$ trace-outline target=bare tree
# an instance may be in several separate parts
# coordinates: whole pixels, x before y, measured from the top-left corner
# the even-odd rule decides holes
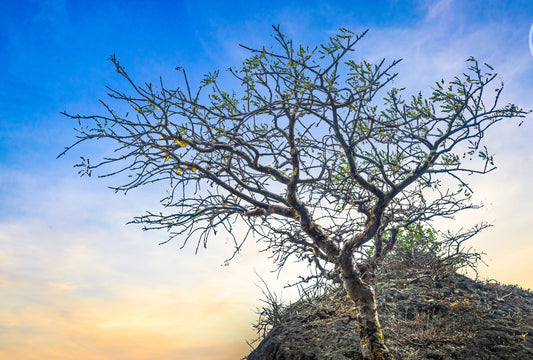
[[[526,112],[514,105],[497,106],[504,84],[493,85],[497,76],[489,65],[480,66],[474,58],[467,59],[468,72],[447,83],[438,81],[428,99],[420,93],[407,99],[401,98],[404,90],[393,87],[395,61],[388,64],[384,60],[376,64],[349,59],[349,54],[364,35],[342,29],[325,44],[314,48],[296,46],[274,26],[275,47],[256,49],[242,46],[252,54],[239,67],[227,69],[241,84],[240,91],[225,91],[220,84],[218,71],[205,76],[196,92],[192,92],[185,71],[178,67],[183,75],[183,87],[168,89],[161,79],[157,85],[136,83],[113,55],[110,59],[116,70],[131,86],[131,94],[110,89],[109,97],[130,110],[124,114],[105,103],[107,115],[66,115],[79,121],[78,140],[61,154],[87,140],[109,139],[115,142],[115,153],[93,165],[82,157],[82,176],[102,167],[107,169],[100,176],[129,176],[128,180],[113,189],[125,192],[149,183],[162,182],[168,187],[168,194],[162,201],[166,213],[148,213],[133,220],[148,229],[168,229],[172,238],[196,242],[196,247],[206,246],[208,239],[220,229],[230,234],[236,225],[249,229],[243,238],[233,237],[236,253],[249,236],[260,237],[280,268],[291,258],[315,264],[321,277],[341,280],[347,293],[355,303],[363,359],[391,359],[379,324],[372,278],[385,257],[394,247],[398,232],[411,226],[430,226],[434,218],[451,217],[463,210],[478,207],[471,202],[471,191],[463,175],[489,173],[494,167],[493,157],[482,143],[485,133],[491,126],[504,119],[526,116]],[[477,233],[485,224],[455,235],[461,239]]]

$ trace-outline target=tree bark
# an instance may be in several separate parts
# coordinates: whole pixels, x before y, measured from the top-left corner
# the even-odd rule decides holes
[[[392,360],[393,356],[388,349],[385,344],[383,333],[379,322],[374,288],[369,284],[364,282],[360,277],[355,274],[349,276],[343,275],[343,282],[345,290],[355,304],[357,313],[356,315],[362,355],[364,360]]]

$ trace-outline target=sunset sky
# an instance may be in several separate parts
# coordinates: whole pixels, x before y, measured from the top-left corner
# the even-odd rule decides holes
[[[80,177],[73,167],[80,155],[101,156],[102,147],[82,146],[56,160],[56,156],[75,139],[74,123],[58,113],[65,111],[82,114],[104,112],[97,99],[106,99],[106,85],[123,90],[129,89],[106,59],[113,53],[138,82],[157,82],[161,75],[168,85],[178,81],[175,66],[183,66],[195,85],[204,73],[238,64],[248,55],[238,44],[258,47],[272,44],[272,25],[280,24],[282,31],[298,44],[318,45],[342,27],[358,32],[371,30],[357,48],[357,55],[371,61],[402,58],[396,83],[413,91],[429,91],[436,80],[462,74],[471,55],[494,66],[505,86],[502,103],[513,102],[526,109],[533,109],[533,1],[513,1],[287,1],[116,1],[6,0],[0,2],[0,360],[77,360],[130,360],[147,359],[226,360],[242,358],[249,350],[245,340],[253,338],[252,324],[261,295],[257,273],[270,281],[270,287],[289,301],[293,293],[282,286],[299,275],[297,263],[276,276],[260,245],[250,242],[228,267],[222,265],[233,249],[225,236],[214,239],[195,256],[193,246],[180,249],[180,241],[158,246],[167,236],[165,232],[146,232],[126,222],[148,210],[158,211],[163,194],[152,189],[138,189],[125,196],[107,189],[114,180]],[[486,134],[487,142],[496,154],[497,171],[470,179],[476,200],[485,204],[484,209],[459,216],[450,226],[458,228],[486,220],[494,225],[470,242],[473,247],[486,253],[486,266],[480,266],[480,276],[533,289],[533,240],[531,229],[533,222],[533,123],[531,114],[520,127],[517,121],[502,122]]]

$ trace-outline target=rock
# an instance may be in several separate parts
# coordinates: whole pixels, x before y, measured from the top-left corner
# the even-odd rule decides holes
[[[475,281],[462,275],[443,272],[436,277],[432,269],[413,268],[410,264],[397,265],[377,276],[375,285],[377,292],[377,305],[387,345],[397,359],[429,359],[458,360],[463,359],[496,360],[500,359],[519,360],[533,359],[533,293],[513,286],[496,283]],[[282,323],[272,329],[268,334],[248,356],[247,360],[357,360],[361,358],[353,305],[339,290],[336,294],[329,294],[313,301],[301,301],[284,309]]]
[[[353,319],[344,318],[339,318],[329,321],[311,321],[307,323],[292,322],[278,326],[272,329],[268,335],[252,353],[248,357],[249,360],[259,359],[280,360],[348,360],[361,359],[359,344],[359,340],[355,331],[355,325]]]

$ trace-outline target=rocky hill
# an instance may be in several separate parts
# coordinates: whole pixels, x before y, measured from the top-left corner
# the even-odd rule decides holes
[[[494,281],[479,282],[455,273],[416,262],[403,260],[389,264],[386,271],[378,276],[375,284],[378,297],[378,309],[387,344],[397,359],[475,359],[484,360],[511,359],[522,360],[533,359],[533,293],[511,285],[503,285]],[[276,317],[272,329],[247,358],[249,360],[352,360],[361,358],[356,328],[353,305],[340,290],[312,300],[303,300],[282,309]]]

